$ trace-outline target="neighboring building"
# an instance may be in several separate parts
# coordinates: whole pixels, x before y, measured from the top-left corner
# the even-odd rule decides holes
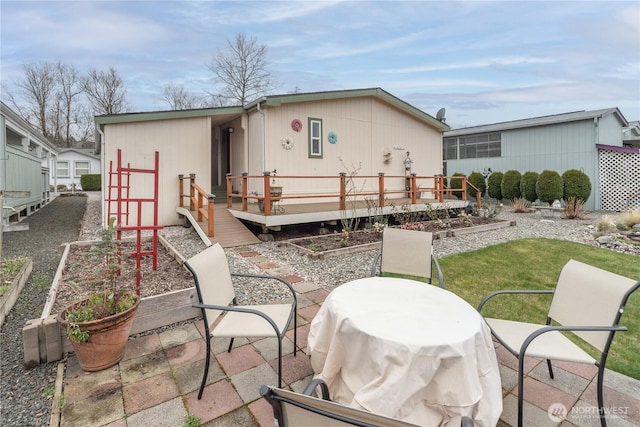
[[[96,154],[94,149],[60,148],[56,163],[56,170],[51,179],[51,185],[57,189],[63,185],[69,190],[82,190],[81,185],[81,176],[85,174],[101,174],[101,169],[100,156]]]
[[[57,150],[44,136],[12,110],[5,103],[0,103],[0,184],[2,212],[0,219],[4,225],[20,221],[40,208],[50,200],[50,171],[57,155]]]
[[[630,125],[617,107],[599,110],[574,112],[451,130],[444,133],[443,149],[444,171],[446,175],[461,173],[468,175],[475,171],[479,172],[516,170],[522,173],[529,171],[540,172],[544,170],[553,170],[561,174],[570,169],[582,170],[589,176],[592,186],[592,192],[584,207],[590,210],[623,210],[640,197],[640,149],[623,147],[623,130]]]
[[[419,175],[434,175],[442,173],[442,133],[450,128],[442,122],[379,88],[366,89],[270,96],[264,97],[246,106],[176,111],[122,114],[96,117],[98,149],[102,152],[103,193],[109,190],[107,180],[116,163],[117,150],[121,149],[122,163],[141,168],[152,168],[154,152],[158,150],[160,178],[159,223],[163,225],[179,224],[179,218],[175,211],[179,198],[178,175],[196,173],[196,183],[206,189],[209,184],[212,192],[226,191],[226,175],[261,175],[266,171],[277,170],[277,175],[332,176],[358,169],[358,175],[405,175],[404,160],[409,151],[413,160],[411,171]],[[335,192],[335,188],[321,188],[323,184],[312,184],[296,181],[285,189],[286,193],[301,195],[326,191]],[[404,189],[404,180],[400,179],[388,186]],[[261,192],[257,181],[250,191]],[[366,183],[373,188],[377,183],[376,178]]]

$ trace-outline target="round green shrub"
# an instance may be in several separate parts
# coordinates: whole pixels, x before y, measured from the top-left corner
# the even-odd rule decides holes
[[[450,178],[449,181],[448,188],[455,190],[461,190],[462,188],[462,179],[454,179]],[[452,194],[457,197],[462,198],[462,194],[460,191],[456,191],[452,193]],[[459,177],[457,176],[464,177],[465,175],[457,172],[452,175],[452,177]]]
[[[479,172],[472,172],[467,178],[468,182],[477,188],[480,192],[482,197],[486,190],[486,184],[485,179],[483,174]],[[467,188],[467,192],[470,197],[475,198],[476,196],[476,190],[468,184]]]
[[[530,171],[523,174],[521,178],[520,184],[520,188],[521,196],[525,199],[530,202],[535,202],[538,198],[536,190],[536,185],[539,175],[537,172]]]
[[[503,199],[501,187],[502,180],[504,175],[502,172],[493,172],[488,179],[488,193],[489,197],[494,198],[500,201]]]
[[[579,170],[572,169],[562,173],[563,187],[563,199],[568,200],[572,197],[577,200],[586,201],[589,197],[591,193],[591,183],[587,174]]]
[[[556,171],[544,170],[539,176],[536,185],[536,192],[539,200],[548,203],[552,203],[556,200],[562,199],[563,195],[563,184],[562,177]]]
[[[516,199],[520,197],[520,185],[521,175],[519,171],[513,170],[508,170],[504,175],[501,184],[501,190],[503,198],[510,200]]]

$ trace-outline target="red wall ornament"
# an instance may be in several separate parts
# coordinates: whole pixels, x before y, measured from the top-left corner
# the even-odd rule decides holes
[[[291,127],[294,131],[299,132],[302,130],[302,122],[298,119],[293,119],[291,123]]]

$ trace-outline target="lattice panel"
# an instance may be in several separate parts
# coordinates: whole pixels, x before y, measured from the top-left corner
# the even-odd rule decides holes
[[[611,150],[599,150],[599,157],[600,181],[600,207],[602,210],[621,211],[631,207],[640,207],[640,154],[615,151]]]

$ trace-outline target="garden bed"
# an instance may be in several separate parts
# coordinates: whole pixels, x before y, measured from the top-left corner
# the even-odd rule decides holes
[[[381,234],[372,229],[366,229],[350,233],[348,239],[341,233],[335,233],[327,235],[291,239],[282,243],[294,247],[312,259],[322,259],[329,257],[365,251],[379,248],[381,243]],[[472,217],[466,221],[460,218],[451,219],[443,221],[430,221],[416,224],[415,227],[419,227],[424,231],[432,232],[435,239],[439,239],[492,230],[516,225],[516,221],[508,221],[485,218]]]
[[[73,351],[64,329],[58,325],[56,314],[69,303],[81,299],[91,291],[82,286],[76,288],[70,283],[81,283],[86,278],[94,275],[96,266],[86,260],[86,253],[95,242],[82,241],[66,244],[44,308],[40,318],[28,321],[23,329],[24,362],[27,367],[62,359],[65,353]],[[198,301],[191,274],[182,265],[183,259],[175,249],[161,235],[159,239],[157,269],[152,271],[152,261],[150,257],[143,259],[141,265],[142,274],[141,293],[142,298],[131,329],[131,335],[148,331],[174,323],[199,317],[201,311],[191,306]],[[121,280],[135,288],[135,264],[135,258],[129,258],[124,262]],[[145,241],[147,247],[151,242]]]

